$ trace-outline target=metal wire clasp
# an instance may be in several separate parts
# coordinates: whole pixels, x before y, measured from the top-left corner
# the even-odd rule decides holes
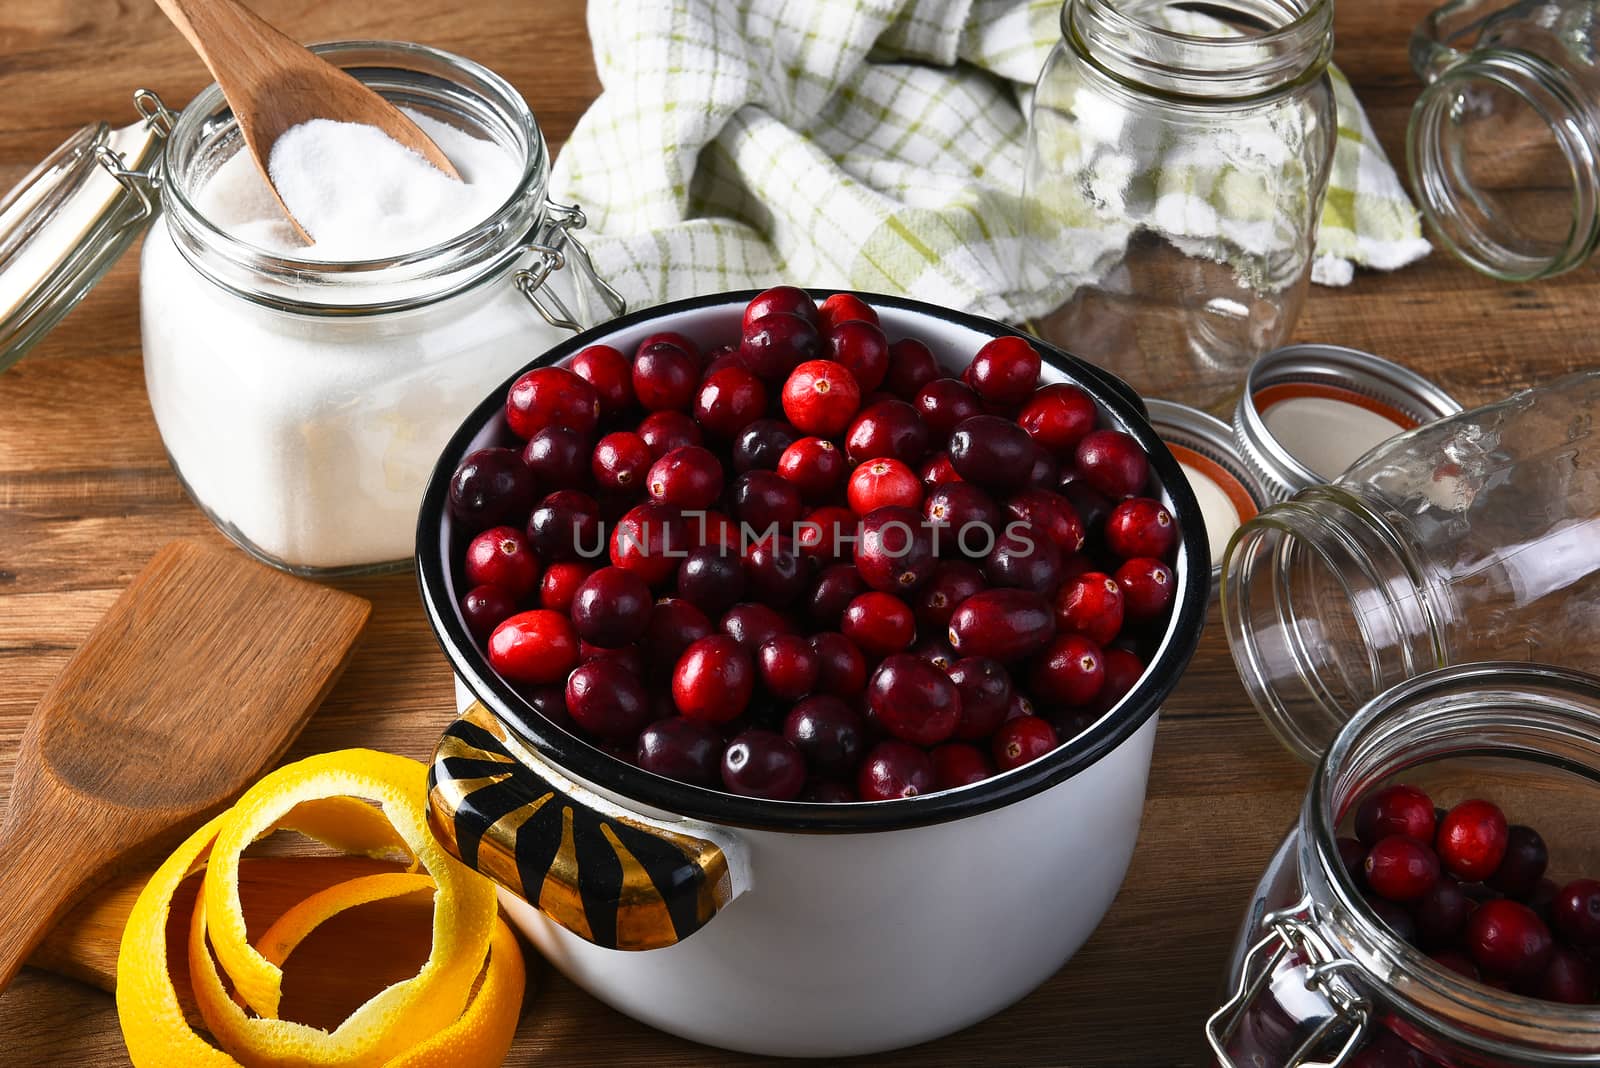
[[[584,285],[592,286],[613,318],[624,314],[627,306],[619,293],[597,274],[589,253],[573,233],[586,226],[586,217],[579,207],[546,201],[546,218],[535,233],[533,240],[523,246],[519,253],[531,253],[536,259],[530,266],[518,269],[513,276],[514,285],[550,325],[575,332],[583,329],[573,312],[553,289],[543,286],[551,274],[564,268],[570,255],[575,264],[580,295]]]
[[[97,163],[122,185],[138,201],[138,209],[135,215],[124,222],[123,226],[139,225],[154,215],[156,210],[156,189],[160,181],[153,163],[149,171],[130,166],[122,154],[101,141],[94,146],[93,151]],[[177,118],[166,106],[157,93],[152,90],[140,88],[133,95],[134,105],[155,140],[164,140],[170,135]]]
[[[1206,1035],[1221,1068],[1239,1068],[1226,1050],[1251,1006],[1271,982],[1276,971],[1286,959],[1296,958],[1305,969],[1305,986],[1321,995],[1334,1010],[1300,1044],[1281,1068],[1339,1068],[1347,1063],[1360,1047],[1371,1018],[1371,1005],[1362,993],[1340,973],[1347,970],[1360,970],[1359,963],[1338,955],[1317,924],[1313,904],[1308,897],[1287,908],[1266,914],[1261,921],[1269,932],[1248,950],[1234,995],[1206,1021]],[[1348,1027],[1348,1033],[1334,1057],[1324,1062],[1307,1059],[1333,1036],[1338,1027]]]

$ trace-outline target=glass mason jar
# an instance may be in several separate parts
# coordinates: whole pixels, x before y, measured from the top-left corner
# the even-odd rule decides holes
[[[1459,257],[1483,273],[1505,280],[1522,281],[1554,276],[1584,263],[1600,242],[1600,27],[1600,4],[1593,0],[1453,0],[1424,18],[1411,36],[1412,65],[1426,86],[1414,109],[1408,135],[1408,165],[1421,208],[1436,235]]]
[[[1490,405],[1423,425],[1375,447],[1332,484],[1311,487],[1262,512],[1238,531],[1225,554],[1222,606],[1228,640],[1245,687],[1270,726],[1293,751],[1313,761],[1354,710],[1394,684],[1435,667],[1485,660],[1537,661],[1590,670],[1600,665],[1600,425],[1600,371],[1572,375]]]
[[[1251,360],[1287,340],[1305,298],[1336,135],[1335,107],[1327,70],[1332,44],[1332,0],[1223,0],[1198,6],[1178,0],[1066,0],[1061,11],[1062,38],[1045,64],[1031,105],[1023,202],[1022,274],[1027,291],[1046,294],[1052,308],[1031,324],[1041,336],[1113,371],[1141,391],[1221,412],[1238,392]]]
[[[1574,1065],[1600,1062],[1600,1008],[1538,1000],[1470,980],[1398,937],[1367,900],[1339,855],[1338,836],[1349,835],[1354,810],[1364,796],[1396,780],[1417,786],[1445,807],[1480,796],[1503,807],[1511,820],[1535,827],[1549,847],[1550,876],[1556,883],[1600,873],[1600,677],[1526,664],[1490,663],[1450,668],[1412,679],[1367,705],[1339,734],[1313,774],[1297,822],[1268,864],[1232,950],[1226,1003],[1206,1022],[1212,1049],[1223,1068],[1373,1068],[1394,1064],[1411,1068]]]
[[[245,145],[226,101],[213,83],[176,116],[146,90],[135,96],[145,122],[119,130],[89,126],[0,204],[0,248],[51,236],[25,209],[91,201],[97,211],[108,186],[115,195],[105,224],[79,240],[76,222],[20,263],[42,264],[15,288],[43,277],[52,284],[43,297],[19,299],[17,322],[0,315],[0,368],[53,326],[148,222],[139,276],[143,362],[152,410],[172,465],[198,506],[243,549],[282,569],[316,576],[405,565],[413,555],[417,508],[439,452],[466,413],[508,375],[572,332],[622,310],[620,298],[597,276],[572,232],[584,225],[581,212],[548,201],[549,155],[533,113],[512,85],[477,63],[441,51],[399,42],[341,42],[312,48],[396,103],[503,149],[521,168],[514,189],[498,209],[460,234],[417,252],[358,262],[299,259],[252,245],[203,211],[201,189]],[[83,269],[51,273],[52,256],[79,257]]]

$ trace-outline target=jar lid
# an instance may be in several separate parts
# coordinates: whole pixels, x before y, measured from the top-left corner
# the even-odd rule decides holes
[[[58,147],[0,201],[0,372],[11,365],[55,326],[85,296],[144,230],[156,212],[156,194],[146,172],[159,152],[169,115],[151,93],[135,97],[145,118],[117,130],[102,122],[83,126]]]
[[[1213,591],[1217,590],[1224,551],[1235,529],[1273,502],[1237,448],[1230,425],[1213,416],[1187,405],[1160,399],[1146,399],[1149,422],[1179,462],[1200,503],[1209,543],[1212,565]]]
[[[1438,385],[1396,363],[1365,352],[1328,344],[1299,344],[1276,349],[1260,357],[1249,372],[1233,417],[1233,435],[1240,454],[1273,500],[1284,501],[1303,488],[1333,481],[1371,448],[1396,435],[1461,411],[1463,407]]]

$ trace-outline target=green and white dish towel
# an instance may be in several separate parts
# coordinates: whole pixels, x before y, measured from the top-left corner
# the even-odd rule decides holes
[[[590,0],[587,19],[604,92],[582,119],[555,163],[552,197],[581,205],[591,221],[586,241],[601,272],[635,308],[707,292],[766,286],[780,280],[905,295],[1013,322],[1046,312],[1060,298],[1018,285],[1017,201],[1023,168],[1027,95],[1059,33],[1060,0],[614,0]],[[1417,214],[1345,79],[1334,76],[1340,129],[1312,278],[1326,284],[1348,284],[1355,266],[1394,270],[1428,253]]]

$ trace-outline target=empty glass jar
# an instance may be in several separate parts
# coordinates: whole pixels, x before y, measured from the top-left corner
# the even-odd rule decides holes
[[[1024,197],[1022,276],[1028,291],[1047,294],[1056,307],[1032,324],[1043,337],[1112,370],[1141,391],[1220,411],[1238,391],[1250,361],[1286,340],[1305,298],[1336,133],[1335,111],[1327,67],[1332,48],[1332,0],[1220,0],[1200,6],[1177,0],[1067,0],[1061,11],[1062,36],[1042,71],[1030,113]]]
[[[1354,710],[1393,685],[1435,667],[1487,660],[1536,661],[1595,671],[1600,665],[1600,402],[1600,371],[1577,374],[1417,428],[1376,447],[1330,485],[1314,486],[1263,512],[1240,529],[1225,554],[1222,607],[1229,640],[1243,683],[1268,723],[1292,750],[1314,760]]]

